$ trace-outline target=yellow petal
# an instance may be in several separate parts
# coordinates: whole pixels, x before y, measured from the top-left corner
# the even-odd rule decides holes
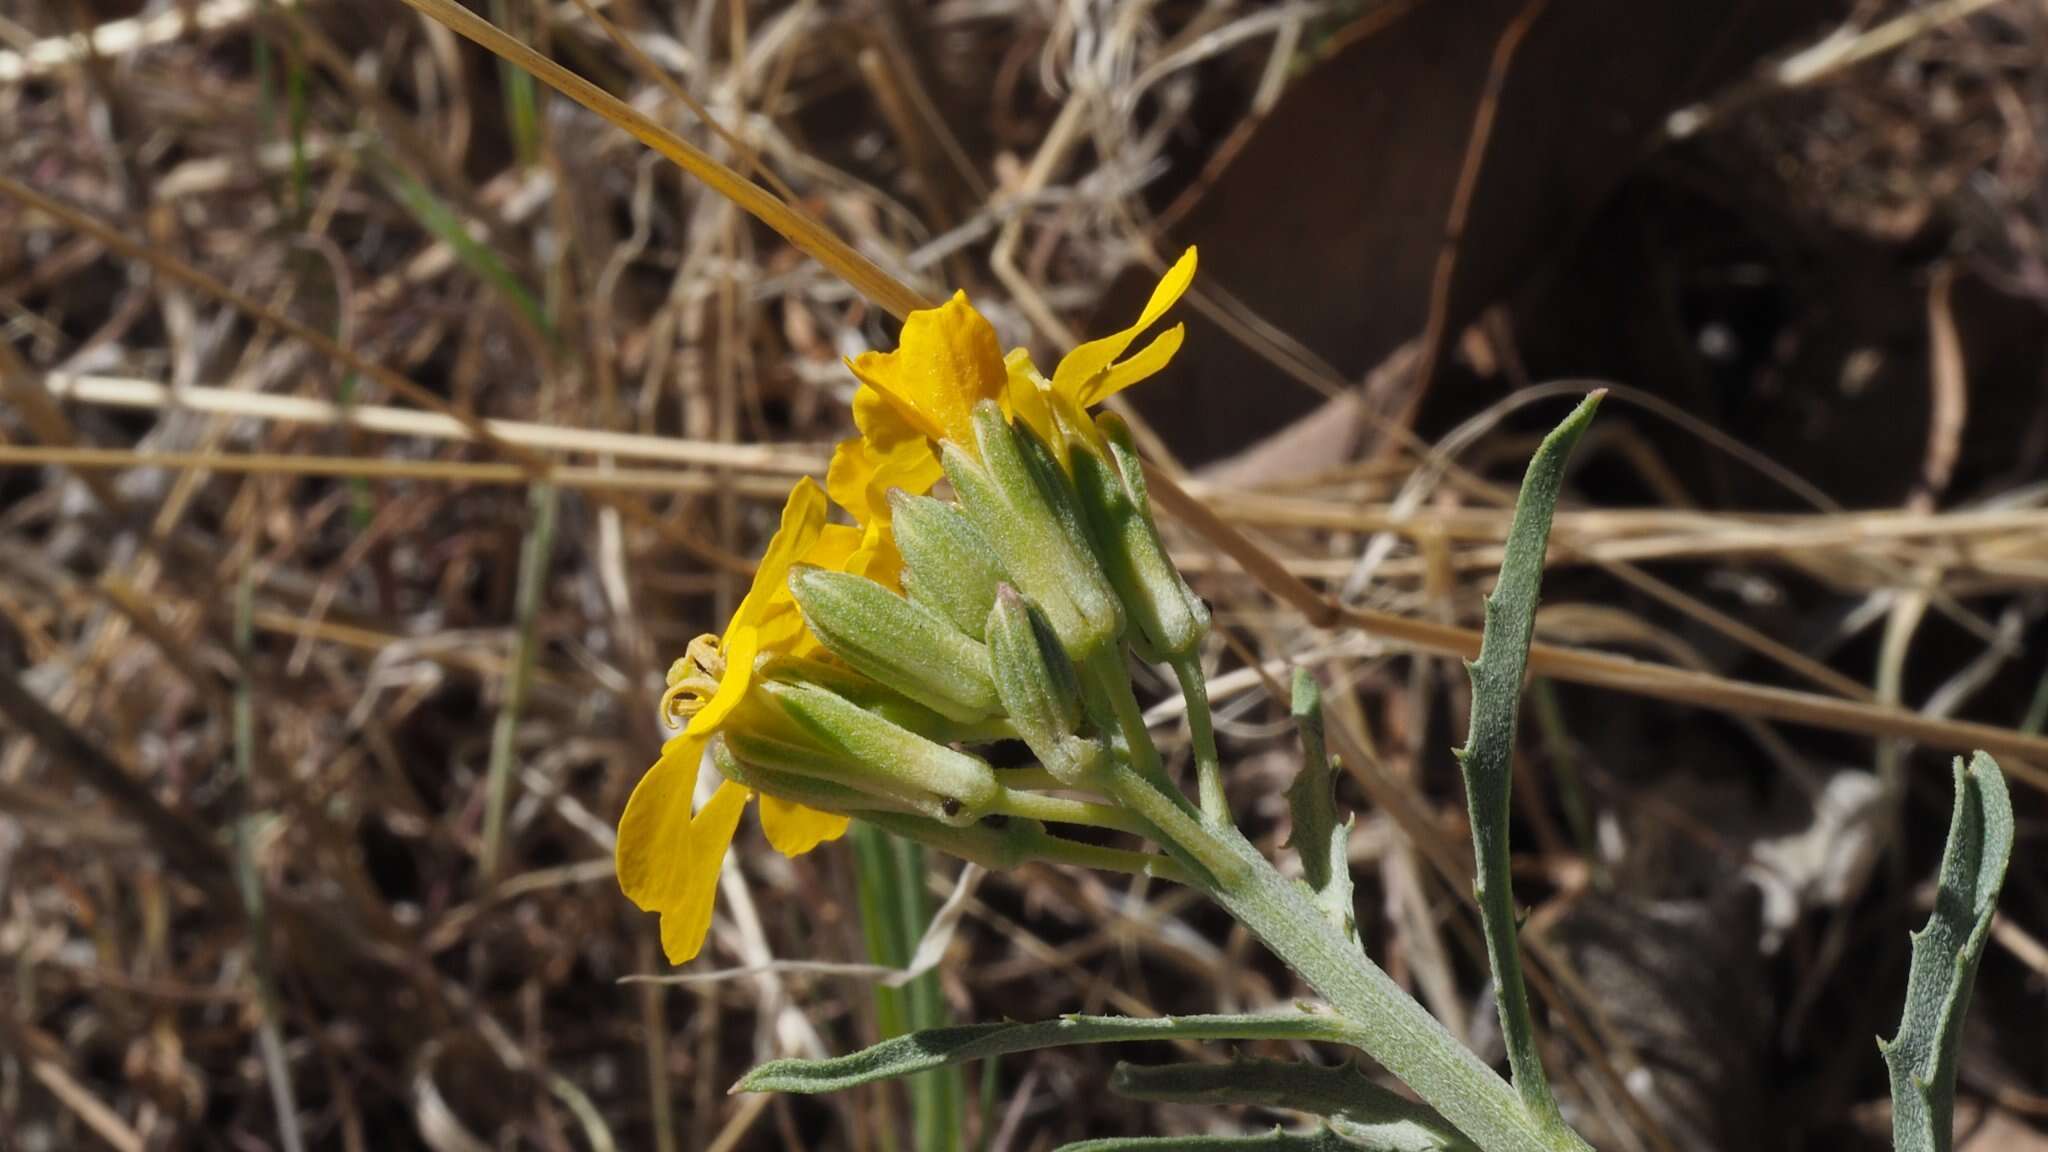
[[[897,350],[887,354],[868,352],[849,364],[859,379],[886,399],[895,412],[928,438],[951,440],[966,447],[973,445],[971,415],[976,402],[1001,397],[1006,378],[1001,350],[993,327],[970,305],[964,293],[959,292],[938,308],[914,311],[906,321]]]
[[[1055,389],[1079,401],[1095,389],[1097,377],[1105,373],[1138,337],[1160,319],[1189,287],[1196,269],[1196,249],[1190,246],[1168,271],[1155,288],[1136,323],[1120,332],[1077,346],[1056,367],[1053,379]]]
[[[866,502],[866,488],[879,466],[868,442],[858,435],[841,441],[836,445],[827,469],[826,490],[834,503],[850,512],[863,508]],[[807,556],[805,562],[816,563]]]
[[[1183,325],[1177,324],[1164,332],[1138,353],[1115,364],[1094,378],[1080,398],[1081,406],[1092,408],[1126,388],[1145,379],[1163,369],[1182,345],[1185,333]]]
[[[792,857],[809,852],[820,844],[838,839],[846,830],[850,821],[846,816],[820,811],[764,793],[759,796],[759,816],[764,833],[772,846],[786,856]]]
[[[765,550],[749,591],[727,626],[727,642],[729,647],[734,633],[744,628],[759,626],[768,614],[772,601],[787,596],[787,578],[789,567],[811,549],[826,520],[826,495],[810,477],[804,477],[797,482],[786,502],[778,529]]]
[[[723,649],[726,666],[716,693],[691,720],[684,734],[691,737],[707,737],[719,727],[744,698],[751,681],[754,663],[760,651],[760,634],[755,627],[744,626],[729,631]]]
[[[901,582],[904,561],[895,543],[889,523],[885,521],[875,521],[870,523],[862,538],[859,548],[849,557],[845,570],[877,582],[900,594],[904,591]]]
[[[852,404],[854,422],[863,439],[877,452],[887,452],[905,443],[920,442],[927,440],[926,434],[899,412],[898,408],[873,387],[863,383],[856,390]]]
[[[859,549],[865,534],[862,528],[840,524],[828,524],[823,529],[817,542],[803,559],[804,563],[832,571],[847,571],[849,558]]]
[[[675,863],[676,898],[661,908],[661,936],[664,953],[672,964],[680,965],[693,959],[700,951],[710,923],[720,870],[750,791],[731,781],[724,781],[692,821],[684,853]]]
[[[922,435],[884,450],[863,437],[850,438],[836,446],[827,474],[827,489],[835,503],[848,511],[862,525],[890,519],[888,492],[896,488],[919,495],[929,491],[943,474],[937,455]]]
[[[680,899],[678,862],[687,851],[694,791],[706,742],[705,738],[685,734],[666,741],[659,759],[638,782],[619,821],[615,851],[615,868],[622,891],[641,909],[654,912]]]
[[[1048,444],[1057,444],[1059,440],[1047,396],[1050,385],[1036,368],[1027,351],[1017,348],[1005,359],[1008,375],[1005,399],[1010,414],[1025,424]]]

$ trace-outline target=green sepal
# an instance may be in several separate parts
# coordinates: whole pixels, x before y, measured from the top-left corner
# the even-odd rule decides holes
[[[1319,683],[1306,669],[1295,669],[1290,706],[1303,748],[1303,763],[1287,793],[1293,827],[1290,845],[1301,859],[1304,878],[1326,918],[1356,946],[1360,946],[1348,852],[1351,821],[1338,822],[1335,808],[1333,767],[1326,750]]]
[[[1119,627],[1113,593],[1092,553],[1078,548],[1049,502],[1013,428],[992,401],[976,406],[974,422],[979,460],[949,441],[941,444],[942,465],[969,519],[987,540],[1012,583],[1042,607],[1076,664],[1083,663],[1089,654],[1116,640]]]
[[[1128,635],[1141,657],[1152,663],[1184,659],[1197,652],[1211,625],[1207,606],[1188,586],[1165,549],[1149,506],[1140,459],[1130,439],[1128,427],[1111,412],[1096,419],[1110,453],[1107,459],[1077,437],[1068,442],[1075,484],[1097,553],[1132,625]]]
[[[1902,1022],[1892,1041],[1878,1041],[1890,1074],[1895,1148],[1900,1152],[1949,1152],[1953,1137],[1953,1106],[1961,1030],[2014,843],[2015,825],[2008,791],[2000,768],[1990,755],[1979,751],[1966,768],[1960,756],[1954,761],[1955,805],[1940,870],[1934,908],[1926,925],[1912,936],[1911,959]]]
[[[1000,716],[969,722],[957,721],[919,703],[849,667],[833,657],[822,653],[814,656],[774,656],[758,665],[757,672],[763,679],[786,683],[807,683],[822,687],[873,713],[941,744],[983,744],[1020,738],[1007,719]]]
[[[1100,743],[1076,737],[1084,716],[1082,691],[1077,672],[1042,613],[1023,595],[1003,584],[989,614],[986,629],[996,690],[1011,723],[1045,768],[1064,783],[1079,787],[1090,781],[1102,765],[1105,753]]]
[[[959,509],[932,497],[893,490],[889,493],[895,542],[906,563],[902,581],[911,600],[940,612],[963,633],[980,640],[1003,573],[986,539]]]
[[[989,811],[1003,789],[989,765],[980,759],[928,739],[868,711],[827,690],[814,685],[769,682],[759,687],[804,735],[801,743],[827,749],[831,763],[805,774],[830,774],[853,769],[841,782],[860,790],[882,789],[896,795],[926,793],[952,803],[945,806],[964,821]],[[742,724],[726,732],[743,758],[755,759],[753,746],[745,742],[755,736]],[[791,771],[806,771],[801,764],[769,764]]]
[[[865,780],[866,787],[855,787],[845,782],[853,777],[850,772],[832,772],[833,763],[819,752],[759,734],[735,731],[722,734],[711,746],[712,762],[722,777],[753,790],[820,810],[845,814],[875,811],[899,813],[933,822],[957,821],[960,817],[947,817],[947,805],[941,798],[920,790],[888,786],[888,781]]]
[[[1135,1041],[1297,1039],[1355,1045],[1359,1038],[1356,1029],[1334,1014],[1280,1013],[1144,1018],[1069,1016],[1045,1022],[983,1024],[930,1030],[892,1038],[852,1054],[819,1060],[785,1059],[764,1063],[743,1076],[733,1092],[827,1093],[944,1066],[1015,1053],[1056,1047]]]
[[[1113,636],[1121,636],[1126,628],[1123,608],[1080,505],[1080,497],[1072,477],[1052,450],[1027,423],[1017,422],[1010,425],[1011,434],[1047,506],[1053,514],[1070,549],[1088,571],[1090,580],[1075,592],[1076,603],[1093,622]]]
[[[1300,1112],[1324,1118],[1357,1143],[1404,1152],[1469,1152],[1474,1147],[1432,1110],[1375,1083],[1354,1065],[1323,1066],[1303,1063],[1255,1059],[1218,1063],[1147,1066],[1118,1063],[1109,1082],[1112,1093],[1145,1101],[1254,1106]]]
[[[932,609],[904,598],[866,577],[798,564],[790,570],[789,585],[804,618],[826,649],[865,675],[954,720],[972,723],[1001,713],[989,671],[987,648]]]

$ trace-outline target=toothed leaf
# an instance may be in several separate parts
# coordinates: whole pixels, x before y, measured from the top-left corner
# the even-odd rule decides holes
[[[1474,1147],[1425,1105],[1417,1104],[1377,1084],[1354,1065],[1327,1066],[1267,1060],[1240,1060],[1228,1064],[1118,1065],[1109,1084],[1113,1092],[1133,1099],[1218,1105],[1248,1105],[1301,1112],[1324,1118],[1355,1143],[1402,1152],[1469,1152]]]
[[[1542,1067],[1516,943],[1517,920],[1510,880],[1509,833],[1510,772],[1522,684],[1532,636],[1549,533],[1567,462],[1603,395],[1597,392],[1587,397],[1540,445],[1527,470],[1516,505],[1496,586],[1486,601],[1483,639],[1478,659],[1467,664],[1472,686],[1471,723],[1468,741],[1456,754],[1464,776],[1476,859],[1475,886],[1513,1082],[1530,1112],[1556,1130],[1564,1127]]]
[[[1878,1042],[1891,1076],[1895,1148],[1900,1152],[1948,1152],[1952,1142],[1952,1113],[1961,1029],[2014,841],[2014,821],[2006,785],[1997,762],[1980,750],[1966,768],[1960,756],[1954,764],[1956,802],[1941,867],[1934,909],[1925,927],[1913,936],[1905,1005],[1900,1027],[1893,1040]]]
[[[820,1060],[787,1059],[768,1062],[753,1069],[735,1086],[734,1091],[753,1092],[824,1093],[954,1064],[1014,1053],[1055,1047],[1147,1040],[1219,1039],[1224,1040],[1281,1039],[1357,1044],[1357,1030],[1333,1015],[1281,1013],[1143,1018],[1071,1016],[1045,1022],[990,1024],[934,1029],[892,1038],[852,1054]]]
[[[1166,1137],[1119,1137],[1082,1141],[1061,1146],[1054,1152],[1403,1152],[1400,1146],[1373,1143],[1366,1139],[1350,1140],[1328,1128],[1299,1131],[1288,1131],[1277,1127],[1266,1133],[1240,1136],[1212,1135]]]
[[[1339,824],[1335,809],[1333,768],[1326,751],[1319,684],[1306,669],[1295,670],[1291,709],[1303,746],[1303,763],[1287,793],[1293,825],[1290,846],[1300,855],[1305,879],[1314,894],[1317,907],[1356,946],[1358,942],[1353,888],[1348,857],[1350,819]]]

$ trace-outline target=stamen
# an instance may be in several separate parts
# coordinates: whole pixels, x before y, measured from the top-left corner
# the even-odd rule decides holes
[[[664,723],[673,728],[681,728],[716,695],[726,664],[717,635],[705,634],[697,637],[688,645],[685,655],[674,662],[667,672],[667,687],[660,700],[659,713]]]

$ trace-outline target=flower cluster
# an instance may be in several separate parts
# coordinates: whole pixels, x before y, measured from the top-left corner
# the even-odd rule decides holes
[[[1165,275],[1134,325],[1073,349],[1046,378],[1021,349],[1004,356],[993,327],[958,293],[941,306],[909,315],[895,352],[864,354],[849,364],[860,383],[852,405],[857,434],[836,447],[823,490],[808,477],[795,485],[747,594],[721,636],[700,636],[669,670],[661,715],[680,730],[634,790],[618,828],[616,867],[624,894],[660,917],[664,953],[678,965],[698,954],[709,926],[719,870],[747,801],[758,796],[760,825],[772,846],[793,857],[841,835],[854,813],[973,856],[976,826],[993,814],[1120,825],[1098,806],[1044,796],[1023,804],[971,746],[1021,738],[1043,764],[1033,779],[1075,787],[1117,750],[1115,702],[1088,688],[1090,670],[1121,669],[1124,646],[1150,660],[1186,657],[1207,629],[1207,613],[1166,559],[1146,503],[1143,476],[1122,423],[1088,409],[1166,366],[1182,342],[1178,324],[1131,351],[1190,285],[1196,263],[1192,248]],[[701,766],[709,759],[723,780],[702,806],[694,806]],[[943,477],[954,501],[929,495]],[[834,503],[853,523],[828,521]]]

